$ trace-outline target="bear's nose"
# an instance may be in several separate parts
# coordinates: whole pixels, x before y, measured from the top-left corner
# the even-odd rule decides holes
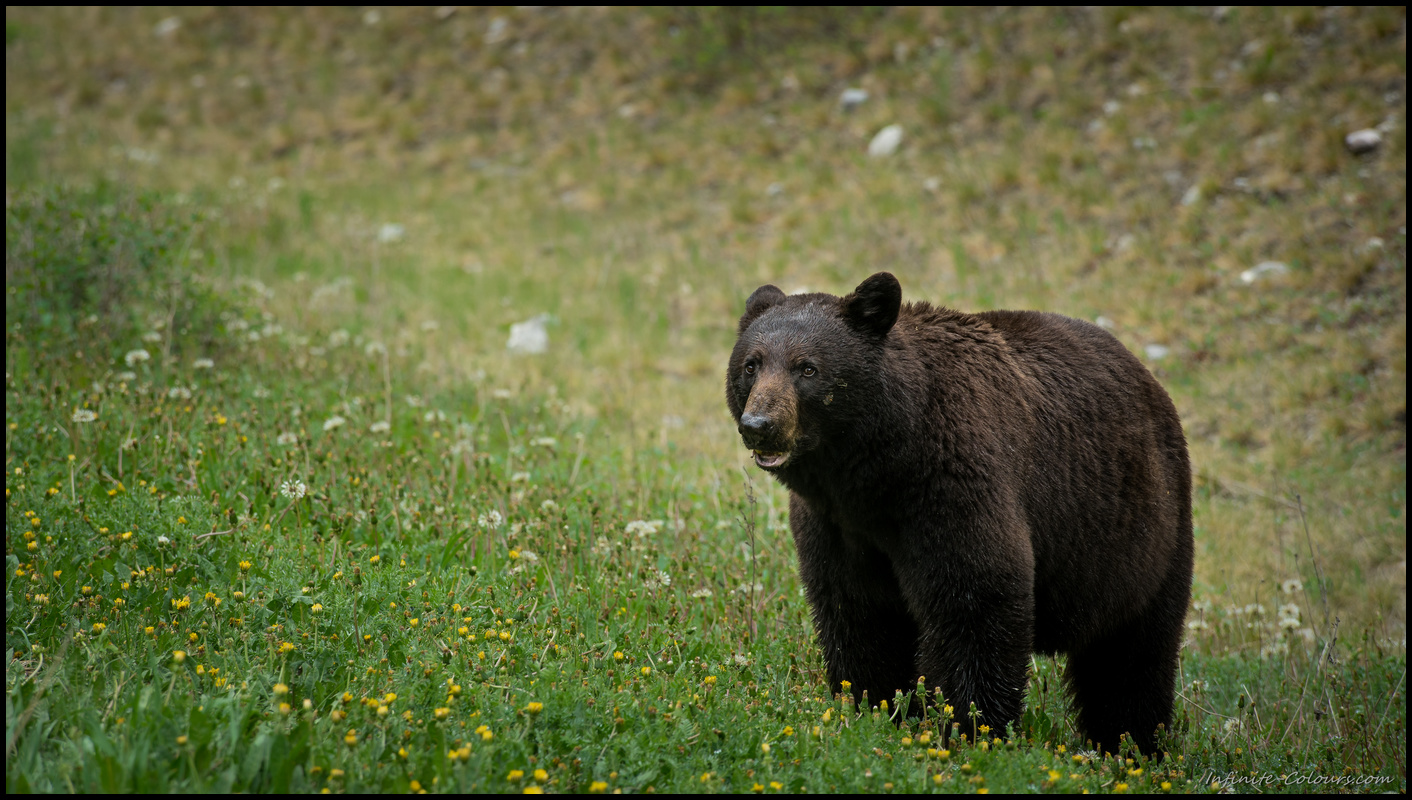
[[[741,417],[738,429],[746,446],[755,449],[772,438],[776,431],[776,424],[766,416],[750,413],[746,413]]]

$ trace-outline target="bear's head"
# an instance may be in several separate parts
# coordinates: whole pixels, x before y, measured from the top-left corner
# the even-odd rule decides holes
[[[870,383],[887,337],[901,310],[901,286],[892,274],[880,271],[862,282],[852,294],[842,297],[819,293],[786,295],[774,285],[761,286],[751,294],[739,322],[737,342],[731,355],[726,380],[727,402],[745,445],[752,450],[756,464],[769,471],[781,471],[815,449],[836,421],[868,414],[866,391],[859,391]]]

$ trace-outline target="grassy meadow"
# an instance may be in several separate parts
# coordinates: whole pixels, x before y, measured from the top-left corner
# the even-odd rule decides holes
[[[651,9],[6,9],[6,791],[1003,792],[1406,791],[1406,9],[791,10],[768,8]],[[1185,422],[1195,475],[1196,576],[1168,759],[1091,752],[1075,730],[1062,691],[1063,660],[1036,659],[1021,727],[1003,732],[946,708],[894,724],[886,710],[859,713],[829,695],[796,571],[784,493],[750,463],[725,409],[722,374],[744,299],[759,284],[842,294],[880,268],[898,275],[905,295],[968,310],[1033,307],[1100,322],[1143,359],[1167,388]],[[548,340],[542,354],[508,348],[512,326],[539,318]],[[895,153],[869,156],[873,135],[895,123],[904,131]],[[1354,154],[1344,136],[1374,128],[1378,145]],[[854,108],[839,102],[847,87],[868,92]]]

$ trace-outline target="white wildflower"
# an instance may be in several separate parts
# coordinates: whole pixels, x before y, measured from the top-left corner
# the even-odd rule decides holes
[[[350,339],[350,335],[348,331],[344,329],[337,329],[330,334],[328,340],[328,347],[333,348],[340,347],[348,343]]]
[[[591,548],[591,554],[600,556],[609,554],[611,552],[612,544],[606,537],[598,536]]]
[[[511,390],[503,388],[499,388],[492,391],[492,397],[496,399],[505,400],[509,399],[513,396],[513,392]]]
[[[323,423],[323,430],[327,432],[344,425],[347,421],[342,416],[334,415]]]
[[[1302,626],[1300,620],[1296,617],[1282,617],[1279,621],[1278,627],[1283,631],[1291,631],[1299,629]]]
[[[511,483],[526,482],[530,481],[530,473],[525,471],[520,471],[512,474],[511,479]]]
[[[557,446],[557,440],[553,437],[549,437],[539,437],[532,440],[530,444],[537,446],[553,448]]]
[[[193,365],[193,369],[213,369],[215,365],[213,360],[209,358],[199,358],[194,360]]]
[[[751,594],[752,592],[757,594],[763,592],[764,588],[763,584],[759,582],[755,582],[752,588],[752,584],[748,582],[743,582],[734,591],[741,594]]]
[[[660,532],[665,523],[661,520],[643,521],[645,520],[634,520],[627,524],[625,531],[630,534],[635,534],[640,538]]]
[[[377,233],[377,238],[378,242],[386,244],[396,242],[402,240],[405,236],[406,230],[404,225],[397,223],[386,223],[381,226]]]
[[[1200,631],[1209,629],[1210,625],[1203,619],[1196,619],[1188,622],[1187,625],[1188,629],[1194,631]]]
[[[1291,594],[1302,591],[1303,587],[1302,582],[1298,579],[1287,579],[1281,583],[1281,591],[1286,594]]]
[[[297,444],[298,438],[296,434],[287,431],[280,433],[276,440],[276,444],[283,446],[287,446]]]
[[[733,662],[738,666],[746,666],[749,664],[749,660],[744,654],[733,654]]]
[[[415,408],[424,406],[424,399],[417,395],[407,395],[404,399],[407,405]]]
[[[369,432],[375,434],[390,432],[390,423],[385,420],[380,420],[373,423],[369,426]]]
[[[420,326],[421,330],[428,333],[436,331],[439,327],[439,323],[435,320],[427,320],[422,322]]]
[[[690,597],[699,599],[713,596],[713,590],[708,587],[703,587],[691,593]]]
[[[142,340],[151,343],[159,343],[162,338],[161,333],[157,331],[148,331],[141,336]]]
[[[558,509],[558,505],[553,499],[545,499],[540,505],[541,510],[547,512],[551,512]]]
[[[187,400],[191,399],[192,395],[191,391],[185,387],[175,386],[168,390],[167,395],[168,399],[174,399]]]
[[[427,423],[436,423],[445,422],[447,418],[444,412],[438,409],[434,409],[427,412],[423,415],[423,421]]]
[[[474,445],[472,441],[468,439],[459,439],[451,445],[448,452],[456,456],[464,456],[474,453]]]
[[[125,372],[120,372],[114,375],[114,379],[120,382],[132,382],[136,380],[137,376],[134,372],[124,371]]]
[[[265,399],[271,396],[270,390],[262,386],[257,386],[252,392],[252,396],[258,399]]]
[[[1278,610],[1278,615],[1282,618],[1294,618],[1296,621],[1300,618],[1301,612],[1299,605],[1295,603],[1288,603],[1281,606]]]
[[[652,589],[669,587],[671,584],[671,578],[669,574],[662,570],[656,570],[654,575],[646,579],[644,583],[646,587]]]
[[[300,480],[296,479],[291,481],[289,480],[283,482],[280,489],[281,494],[288,499],[296,501],[301,499],[307,494],[307,486]]]
[[[167,545],[171,543],[170,539],[164,535],[157,537],[157,543],[160,545]]]
[[[539,563],[539,557],[535,552],[528,550],[519,550],[520,558],[526,563],[532,565]]]
[[[93,410],[82,408],[76,408],[73,413],[72,417],[72,421],[76,423],[89,423],[97,420],[97,415]]]
[[[132,367],[139,363],[142,363],[150,360],[150,354],[144,349],[131,350],[124,356],[124,360],[127,366]]]
[[[499,528],[503,523],[503,518],[499,511],[493,509],[478,516],[477,521],[478,525],[483,528]]]
[[[367,343],[364,348],[365,355],[369,357],[374,357],[380,355],[385,355],[387,352],[386,346],[380,341],[375,340]]]

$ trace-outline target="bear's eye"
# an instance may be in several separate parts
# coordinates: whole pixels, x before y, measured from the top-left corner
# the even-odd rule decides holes
[[[805,365],[802,369],[802,373],[804,377],[813,377],[817,372],[816,368],[812,365]]]
[[[756,371],[756,365],[752,362],[747,362],[744,367],[745,375],[754,375]]]

